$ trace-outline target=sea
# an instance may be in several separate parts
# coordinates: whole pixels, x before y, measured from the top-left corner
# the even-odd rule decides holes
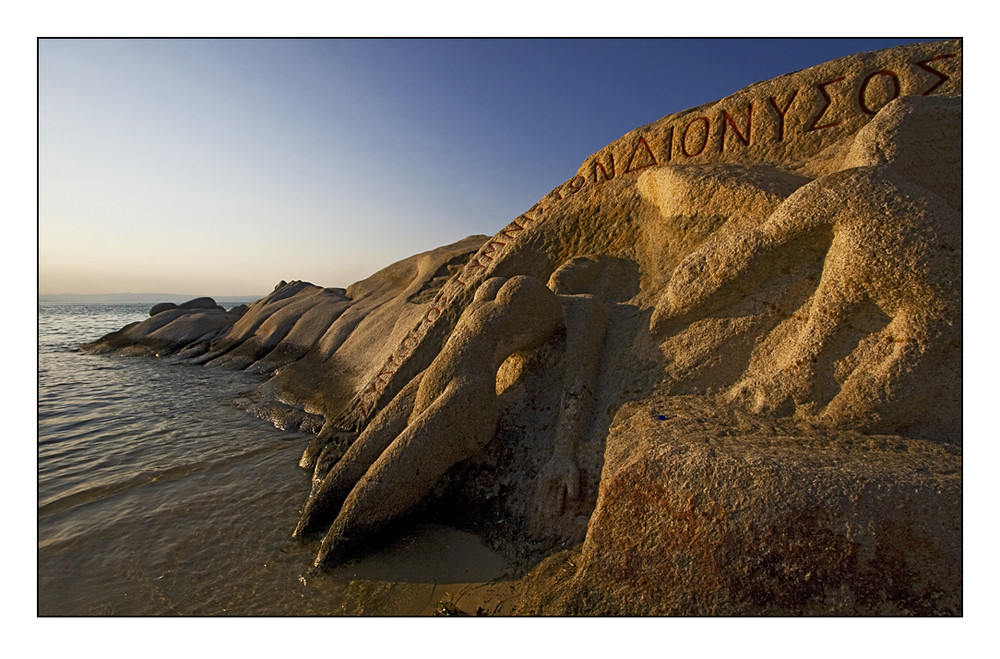
[[[416,615],[433,611],[435,599],[449,596],[442,585],[483,581],[502,573],[504,564],[472,538],[446,529],[420,529],[377,559],[330,573],[311,570],[316,547],[290,538],[310,486],[310,475],[296,465],[312,435],[278,429],[238,408],[234,401],[258,388],[263,376],[142,357],[83,354],[78,346],[148,316],[149,304],[40,304],[38,313],[37,604],[38,616],[302,616],[367,614]],[[357,593],[371,591],[358,584],[381,584],[382,609]]]
[[[149,304],[79,305],[39,305],[38,323],[38,615],[181,615],[327,613],[318,602],[309,603],[309,591],[300,581],[309,566],[306,550],[289,539],[304,494],[308,494],[309,476],[295,465],[310,436],[281,430],[237,408],[234,401],[261,382],[247,373],[168,363],[160,359],[82,354],[78,346],[148,316]]]

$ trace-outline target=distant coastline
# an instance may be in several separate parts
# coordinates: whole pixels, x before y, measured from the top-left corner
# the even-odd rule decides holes
[[[155,304],[161,302],[168,302],[181,303],[202,296],[194,294],[138,293],[127,293],[103,294],[54,294],[38,295],[38,304],[117,304],[140,303]],[[262,298],[266,294],[246,296],[235,296],[217,295],[212,297],[220,302],[239,303],[250,303]]]

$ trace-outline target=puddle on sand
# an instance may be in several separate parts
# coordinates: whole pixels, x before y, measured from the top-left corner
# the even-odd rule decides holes
[[[329,571],[319,578],[347,584],[348,600],[356,602],[357,610],[345,609],[346,614],[414,616],[435,614],[441,603],[450,603],[463,612],[474,614],[481,607],[486,614],[491,613],[489,594],[503,585],[493,584],[514,578],[512,564],[490,549],[475,535],[445,526],[430,523],[416,525],[407,533],[388,544],[379,552]]]

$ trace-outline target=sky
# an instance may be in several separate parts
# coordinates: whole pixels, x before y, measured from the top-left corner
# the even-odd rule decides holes
[[[45,39],[38,40],[38,286],[40,294],[159,293],[263,296],[281,280],[305,280],[325,287],[349,285],[402,258],[476,234],[493,234],[574,173],[585,158],[632,129],[672,113],[724,97],[750,84],[856,52],[912,43],[915,39]]]

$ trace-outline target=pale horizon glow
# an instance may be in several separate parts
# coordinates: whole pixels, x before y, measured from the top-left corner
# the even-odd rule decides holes
[[[914,42],[919,39],[567,39],[432,40],[262,39],[73,40],[41,39],[39,43],[39,214],[38,218],[39,294],[169,293],[224,296],[264,295],[280,280],[303,280],[327,287],[345,287],[402,258],[477,234],[491,235],[573,174],[583,159],[630,130],[671,113],[721,98],[749,84],[852,53]]]

